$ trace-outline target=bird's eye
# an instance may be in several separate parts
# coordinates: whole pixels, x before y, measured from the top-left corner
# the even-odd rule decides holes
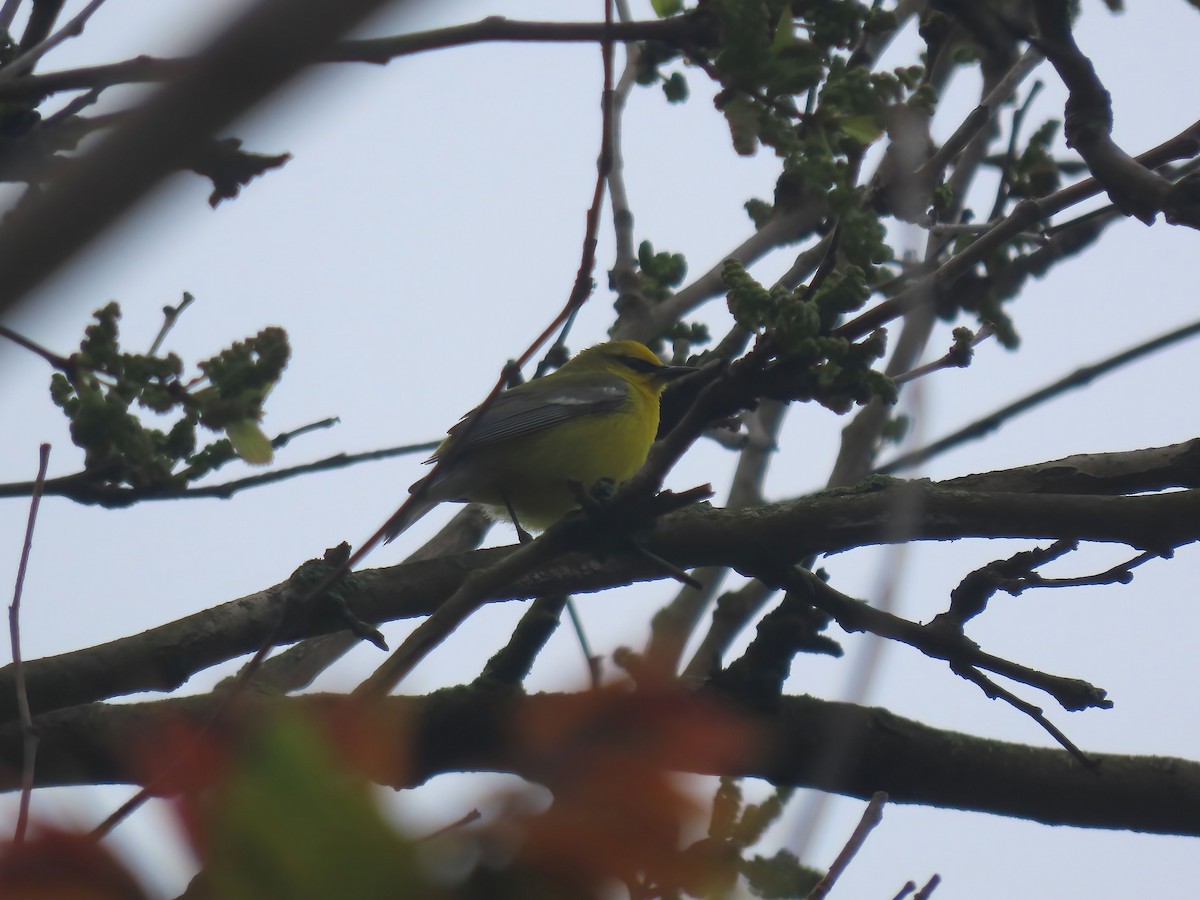
[[[636,372],[643,374],[649,374],[656,371],[661,368],[661,365],[638,357],[628,356],[619,356],[619,359],[624,365]]]

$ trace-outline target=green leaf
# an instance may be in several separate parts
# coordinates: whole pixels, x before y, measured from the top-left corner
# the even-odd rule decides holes
[[[865,146],[872,144],[882,136],[884,129],[877,117],[870,115],[853,115],[843,117],[837,121],[843,132]]]
[[[682,0],[651,0],[652,7],[656,15],[663,18],[678,14],[683,11],[683,4]]]
[[[236,454],[247,463],[258,465],[268,465],[273,459],[273,450],[271,441],[254,420],[243,420],[229,423],[225,428],[225,433],[231,443]]]
[[[281,718],[255,737],[240,755],[237,768],[225,789],[215,795],[205,860],[211,881],[211,896],[234,900],[285,897],[295,900],[326,900],[333,897],[352,897],[358,900],[391,900],[398,897],[437,897],[437,889],[423,882],[410,845],[391,829],[374,803],[368,784],[337,765],[314,729],[300,719]]]
[[[771,54],[777,55],[787,49],[795,43],[795,27],[792,15],[792,9],[790,5],[784,5],[777,20],[770,46]]]

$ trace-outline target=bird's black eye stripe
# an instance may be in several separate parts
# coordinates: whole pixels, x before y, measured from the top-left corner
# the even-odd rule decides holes
[[[660,369],[662,365],[637,357],[623,355],[618,357],[621,362],[629,368],[636,372],[643,374],[648,374],[656,371]]]

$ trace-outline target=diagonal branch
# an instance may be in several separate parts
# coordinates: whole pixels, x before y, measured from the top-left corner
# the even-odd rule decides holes
[[[867,632],[912,646],[927,656],[948,662],[957,673],[958,668],[984,669],[1050,694],[1066,711],[1077,711],[1090,708],[1111,708],[1113,704],[1106,698],[1106,692],[1080,679],[1052,675],[986,653],[957,629],[914,623],[843,594],[809,572],[790,567],[776,572],[764,571],[757,573],[762,580],[773,583],[807,598],[814,606],[832,616],[842,629],[849,632]]]
[[[901,456],[876,469],[877,473],[890,474],[913,468],[963,443],[986,436],[1012,419],[1068,392],[1088,385],[1097,378],[1137,361],[1144,357],[1200,334],[1200,320],[1163,334],[1084,367],[989,414],[924,447]]]
[[[943,290],[970,272],[977,263],[1004,246],[1015,237],[1053,215],[1101,192],[1105,188],[1097,178],[1093,177],[1078,182],[1047,197],[1022,200],[1007,217],[997,222],[968,246],[942,264],[938,269],[915,282],[897,294],[836,329],[834,335],[855,341],[914,308],[931,302],[939,290]],[[1200,153],[1200,120],[1189,126],[1174,137],[1137,157],[1135,161],[1148,168],[1155,168],[1180,159],[1189,159]]]
[[[1152,224],[1157,214],[1170,204],[1176,186],[1126,154],[1111,138],[1113,120],[1111,98],[1091,62],[1082,52],[1073,36],[1070,23],[1071,12],[1068,0],[1045,0],[1034,6],[1040,33],[1034,40],[1058,72],[1069,92],[1065,110],[1064,135],[1068,146],[1078,151],[1117,207],[1126,214],[1135,216],[1147,225]]]
[[[0,81],[10,81],[31,71],[39,60],[49,52],[67,40],[82,33],[87,22],[106,0],[91,0],[81,11],[59,30],[23,52],[0,71]]]

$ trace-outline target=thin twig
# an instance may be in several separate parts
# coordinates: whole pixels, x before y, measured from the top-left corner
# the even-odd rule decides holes
[[[644,547],[635,540],[630,540],[626,545],[633,553],[681,584],[698,591],[702,589],[702,584],[682,567],[678,566]]]
[[[911,177],[919,183],[938,176],[994,117],[1001,106],[1008,101],[1019,85],[1046,57],[1038,50],[1031,47],[1026,51],[965,119],[951,136]]]
[[[918,893],[914,895],[913,900],[928,900],[941,881],[941,876],[935,873],[927,882]]]
[[[1096,378],[1171,345],[1200,334],[1200,320],[1191,323],[1151,339],[1098,362],[1081,368],[1049,385],[1031,393],[923,448],[903,455],[876,469],[876,473],[889,474],[917,466],[946,451],[970,440],[980,438],[995,430],[1009,420],[1065,392],[1088,385]]]
[[[1012,167],[1016,160],[1019,135],[1025,117],[1031,105],[1044,86],[1038,79],[1032,84],[1029,92],[1024,101],[1014,112],[1009,143],[1000,168],[1000,176],[997,188],[997,192],[993,207],[988,217],[989,221],[998,218],[1002,213],[1007,199]],[[1038,52],[1031,49],[1029,52]]]
[[[1092,176],[1043,198],[1021,200],[1009,215],[995,223],[990,229],[961,251],[948,259],[937,269],[914,282],[891,298],[882,302],[834,330],[834,336],[856,340],[909,311],[931,302],[939,287],[952,284],[972,270],[978,262],[1005,245],[1016,236],[1053,215],[1103,191],[1105,186]],[[1170,139],[1133,159],[1144,167],[1155,168],[1175,160],[1194,158],[1200,151],[1200,121],[1196,121]]]
[[[627,100],[636,82],[641,54],[640,44],[627,44],[625,48],[625,65],[613,93],[612,139],[612,157],[608,180],[608,191],[612,209],[615,244],[614,262],[610,274],[610,284],[617,294],[616,306],[619,320],[626,317],[637,318],[648,313],[648,303],[641,289],[641,281],[637,269],[638,262],[634,246],[634,219],[624,179],[624,164],[622,148],[622,121]],[[629,14],[626,1],[617,0],[617,12],[622,21],[627,21]]]
[[[605,21],[607,29],[601,43],[603,70],[601,148],[597,163],[597,176],[590,205],[585,216],[585,229],[580,262],[572,289],[565,304],[556,316],[517,359],[507,364],[490,392],[467,420],[462,423],[455,442],[437,460],[432,471],[415,485],[409,497],[401,506],[347,561],[342,571],[331,574],[328,580],[331,584],[351,569],[381,542],[396,537],[424,507],[429,486],[433,484],[439,471],[457,459],[454,448],[467,446],[470,433],[486,412],[509,380],[509,372],[512,367],[521,368],[534,356],[551,335],[572,318],[592,294],[601,207],[612,160],[611,126],[613,109],[613,60],[614,40],[611,33],[613,18],[612,0],[605,2]]]
[[[834,618],[842,629],[849,632],[862,631],[910,645],[929,657],[943,660],[954,666],[984,669],[1050,694],[1064,709],[1072,711],[1090,708],[1112,708],[1105,691],[1081,680],[1042,672],[985,652],[956,629],[940,627],[936,624],[922,625],[844,595],[805,569],[781,567],[754,573],[762,580],[806,596],[812,604]]]
[[[178,306],[165,306],[163,310],[164,320],[162,325],[149,350],[148,355],[152,357],[156,356],[166,337],[180,316],[195,300],[193,295],[185,291]]]
[[[829,232],[814,244],[799,253],[791,267],[776,281],[776,285],[785,287],[790,290],[794,290],[827,258],[833,239],[833,232]]]
[[[6,32],[10,32],[12,23],[19,8],[23,0],[5,0],[3,7],[0,10],[0,31]]]
[[[472,810],[457,820],[422,837],[416,838],[411,841],[415,844],[431,841],[443,836],[481,819],[483,814],[477,809]]]
[[[86,471],[48,480],[44,493],[48,496],[63,496],[81,503],[100,505],[109,508],[124,508],[143,501],[208,498],[227,499],[240,491],[266,485],[313,472],[335,470],[366,462],[431,451],[439,447],[439,442],[432,441],[352,454],[341,453],[318,461],[280,469],[213,485],[166,490],[144,491],[136,488],[94,484]],[[271,442],[275,450],[299,434],[336,423],[337,418],[324,420],[280,435]],[[33,482],[0,483],[0,497],[29,496]]]
[[[599,658],[594,654],[576,605],[573,598],[568,595],[566,605],[566,609],[569,616],[588,671],[591,688],[598,689],[601,685],[602,675]]]
[[[0,337],[4,337],[40,357],[52,367],[63,372],[68,372],[72,367],[69,360],[48,350],[4,325],[0,325]]]
[[[1046,718],[1043,709],[1018,697],[1011,692],[1001,687],[973,666],[951,663],[952,671],[975,684],[990,698],[1003,700],[1032,719],[1039,725],[1058,743],[1085,766],[1093,767],[1097,764],[1079,749],[1065,734]]]
[[[103,90],[102,88],[94,88],[79,96],[74,98],[61,109],[40,122],[38,128],[46,130],[51,129],[58,126],[98,101]],[[99,117],[95,117],[87,121],[94,123]],[[105,125],[110,120],[105,118]]]
[[[354,454],[336,454],[321,460],[243,478],[215,485],[188,488],[173,497],[169,495],[150,497],[145,499],[180,499],[204,497],[226,499],[239,491],[269,484],[312,472],[340,469],[363,462],[372,461],[425,452],[433,452],[441,443],[437,441],[428,441]],[[278,441],[318,427],[324,427],[324,423],[315,423],[299,430],[281,435],[271,442],[274,449],[278,449]],[[337,419],[325,420],[331,424],[336,423]]]
[[[581,43],[627,43],[645,41],[659,41],[675,46],[690,44],[702,22],[699,16],[687,14],[668,18],[642,21],[616,22],[606,7],[605,22],[567,22],[510,20],[501,16],[489,16],[478,21],[426,31],[385,37],[342,41],[334,45],[321,62],[361,62],[385,64],[396,58],[422,52],[486,42]]]
[[[600,22],[535,22],[510,20],[495,15],[475,22],[445,28],[388,37],[338,42],[313,62],[324,63],[365,62],[383,64],[399,57],[434,50],[491,42],[598,43],[608,34],[617,42],[628,43],[652,40],[674,45],[694,34],[698,23],[695,17],[677,16],[669,19],[615,23],[610,29]],[[170,81],[195,69],[197,58],[158,58],[142,55],[118,62],[23,76],[9,81],[0,81],[0,99],[21,99],[40,98],[64,91],[86,90],[124,84]]]
[[[82,33],[88,20],[106,0],[93,0],[88,5],[56,32],[20,55],[0,71],[0,81],[11,81],[20,76],[27,75],[41,58],[63,42]]]
[[[929,230],[931,234],[939,236],[957,236],[962,235],[977,236],[986,232],[993,226],[987,222],[973,222],[969,223],[941,223],[933,225]],[[1019,240],[1028,242],[1032,244],[1045,244],[1050,240],[1047,231],[1029,231],[1014,236]]]
[[[834,224],[829,234],[829,240],[820,242],[824,245],[822,257],[819,264],[810,281],[800,296],[800,302],[806,302],[812,299],[819,287],[837,267],[838,259],[838,250],[842,230],[839,218]]]
[[[28,697],[20,645],[19,617],[21,600],[41,496],[40,486],[45,480],[51,446],[47,442],[39,446],[39,462],[37,478],[31,500],[25,535],[16,578],[13,601],[9,609],[9,626],[17,700],[23,744],[23,758],[21,792],[13,843],[20,845],[24,840],[27,828],[39,739],[33,724]]]
[[[893,377],[893,381],[898,385],[910,382],[946,368],[963,368],[970,364],[971,357],[969,352],[964,354],[963,348],[956,345],[938,359],[929,363],[918,366],[902,374]],[[986,325],[976,332],[969,345],[971,349],[993,336],[994,332],[992,326]]]
[[[951,592],[949,609],[935,617],[932,623],[945,624],[961,632],[969,620],[983,613],[993,595],[1002,588],[1014,594],[1024,589],[1022,585],[1026,579],[1036,574],[1037,568],[1078,549],[1078,540],[1058,540],[1048,547],[1036,547],[1030,550],[1021,551],[1006,559],[994,560],[968,573]]]
[[[1127,584],[1133,580],[1132,570],[1152,560],[1163,558],[1163,554],[1155,551],[1147,551],[1100,573],[1082,576],[1057,578],[1046,578],[1035,572],[1028,575],[1011,581],[1001,580],[998,586],[1010,594],[1017,595],[1028,589],[1072,587],[1115,584]]]
[[[887,792],[879,791],[873,795],[853,833],[826,873],[807,896],[808,900],[821,900],[826,897],[837,880],[844,872],[864,844],[871,831],[882,821],[882,810],[888,799]]]

